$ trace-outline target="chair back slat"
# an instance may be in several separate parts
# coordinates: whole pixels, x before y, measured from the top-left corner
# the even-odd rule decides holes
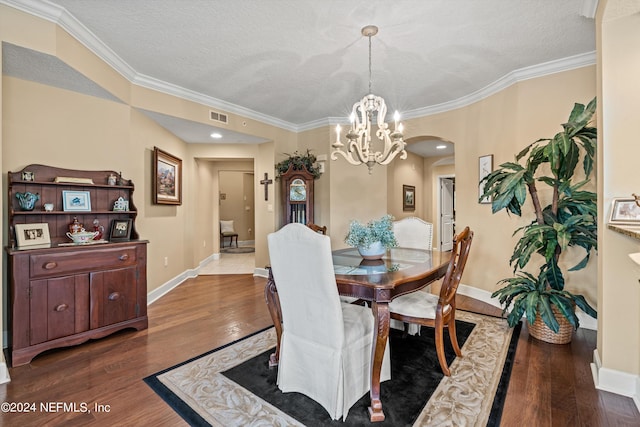
[[[450,305],[454,305],[455,301],[455,297],[468,257],[474,233],[467,226],[462,232],[454,237],[453,247],[451,257],[448,268],[443,280],[440,292],[440,299],[439,304],[443,306]]]

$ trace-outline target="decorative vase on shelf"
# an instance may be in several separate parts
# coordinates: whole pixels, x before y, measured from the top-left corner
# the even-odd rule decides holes
[[[22,211],[30,211],[34,209],[36,202],[40,199],[40,195],[37,193],[26,192],[24,193],[16,192],[16,198],[18,199],[18,203]]]
[[[381,259],[384,254],[385,254],[386,250],[385,246],[379,241],[371,243],[367,248],[361,246],[357,248],[362,258],[369,260],[376,260]]]

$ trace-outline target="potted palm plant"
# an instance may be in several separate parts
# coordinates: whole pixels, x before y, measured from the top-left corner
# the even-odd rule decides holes
[[[493,293],[492,297],[498,297],[504,308],[503,314],[510,310],[507,319],[510,326],[515,326],[524,314],[528,321],[531,335],[548,342],[565,343],[570,341],[573,330],[578,328],[579,320],[575,313],[575,305],[594,318],[598,315],[582,295],[576,295],[564,290],[565,278],[559,262],[563,253],[571,246],[582,248],[587,254],[568,271],[583,269],[587,264],[592,252],[597,250],[597,226],[596,193],[582,189],[589,181],[593,170],[597,133],[595,128],[589,126],[596,109],[595,97],[586,107],[582,104],[575,104],[567,122],[562,125],[563,130],[550,139],[538,139],[516,155],[515,162],[506,162],[480,181],[485,186],[480,200],[490,197],[493,213],[503,210],[521,217],[528,193],[533,209],[534,217],[531,223],[515,230],[514,235],[521,234],[509,262],[514,269],[515,277],[503,279],[498,283],[506,285]],[[551,196],[545,205],[537,185],[549,186],[551,190],[542,194]],[[575,173],[580,162],[584,173],[584,179],[577,181]],[[522,269],[535,263],[540,267],[535,273]]]
[[[365,224],[355,220],[351,221],[347,235],[345,238],[345,243],[358,249],[362,257],[366,259],[380,259],[387,249],[398,245],[393,230],[393,216],[388,214],[376,220],[371,220]]]

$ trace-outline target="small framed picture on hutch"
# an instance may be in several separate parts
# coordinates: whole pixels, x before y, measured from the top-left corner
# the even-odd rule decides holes
[[[51,242],[50,239],[49,228],[48,223],[33,223],[29,224],[15,224],[16,241],[19,249],[24,248],[49,247]]]
[[[158,204],[181,205],[182,193],[181,183],[182,181],[182,160],[154,146],[153,165],[153,179],[154,203]]]
[[[63,211],[82,212],[90,212],[91,210],[90,191],[62,191],[63,203]]]
[[[114,219],[111,224],[110,235],[109,241],[114,242],[121,242],[130,240],[132,224],[132,219]]]
[[[612,203],[611,213],[609,222],[612,224],[629,225],[640,225],[640,207],[634,198],[615,198]]]
[[[403,211],[415,211],[415,186],[403,185]]]

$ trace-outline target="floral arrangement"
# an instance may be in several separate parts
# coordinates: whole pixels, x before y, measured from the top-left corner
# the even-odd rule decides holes
[[[276,164],[275,167],[277,174],[277,178],[286,172],[292,163],[293,166],[293,170],[301,170],[304,168],[313,175],[314,179],[320,178],[321,173],[316,164],[317,158],[308,148],[303,156],[296,151],[292,154],[284,153],[288,158]]]
[[[361,247],[366,249],[373,243],[380,241],[385,248],[389,248],[399,246],[393,232],[393,226],[392,222],[394,217],[388,214],[377,220],[372,220],[364,224],[354,220],[350,222],[348,234],[345,238],[345,243],[353,247]]]

